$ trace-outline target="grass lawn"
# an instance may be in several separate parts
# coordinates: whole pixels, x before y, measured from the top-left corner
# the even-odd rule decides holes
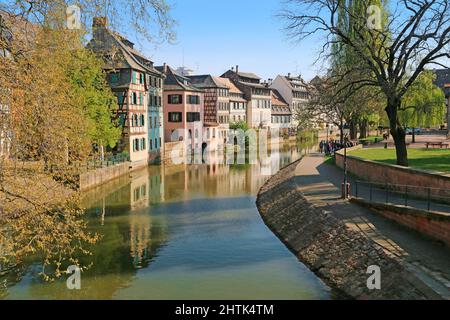
[[[411,168],[415,168],[450,173],[450,150],[446,149],[408,149],[409,163]],[[370,160],[391,164],[396,164],[395,149],[362,149],[348,153],[352,156],[358,157]]]
[[[375,143],[375,140],[379,141],[377,142],[383,141],[383,137],[381,136],[370,136],[364,139],[360,139],[360,141],[366,141],[371,143]]]

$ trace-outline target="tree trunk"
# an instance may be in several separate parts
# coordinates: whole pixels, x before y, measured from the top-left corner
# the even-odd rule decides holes
[[[344,127],[343,120],[341,119],[339,127],[340,133],[340,143],[343,144],[344,142]]]
[[[357,124],[357,120],[353,118],[350,122],[350,138],[351,140],[355,140],[357,139],[358,131]]]
[[[400,124],[398,118],[398,111],[401,105],[401,100],[398,98],[392,98],[388,100],[388,105],[385,109],[389,119],[390,127],[390,132],[393,137],[395,143],[397,162],[398,165],[408,167],[408,153],[406,143],[406,133],[404,128]]]
[[[360,122],[360,139],[364,139],[368,137],[368,129],[367,131],[368,125],[368,120],[366,119],[362,119]]]

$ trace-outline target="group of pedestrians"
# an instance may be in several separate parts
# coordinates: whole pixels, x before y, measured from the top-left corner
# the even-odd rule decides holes
[[[331,155],[345,147],[349,148],[353,147],[357,144],[355,142],[349,141],[342,143],[341,142],[336,140],[331,139],[328,141],[324,140],[320,142],[320,152],[325,154],[326,155]]]

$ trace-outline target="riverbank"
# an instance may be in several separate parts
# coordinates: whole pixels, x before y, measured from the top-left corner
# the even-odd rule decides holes
[[[319,180],[311,190],[307,199],[300,189],[299,179],[309,179],[307,173],[299,178],[297,171],[300,160],[283,169],[269,180],[262,188],[258,196],[257,206],[266,224],[294,254],[326,283],[331,287],[342,293],[344,297],[355,299],[441,299],[439,295],[426,284],[399,259],[395,254],[391,254],[366,234],[346,223],[347,218],[332,214],[333,206],[326,211],[311,203],[311,199],[328,197],[325,201],[331,202],[336,201],[336,194],[331,189],[321,194],[325,184]],[[381,270],[381,290],[368,290],[367,281],[370,276],[367,272],[369,266],[379,266]],[[364,225],[364,218],[355,224],[355,226]]]

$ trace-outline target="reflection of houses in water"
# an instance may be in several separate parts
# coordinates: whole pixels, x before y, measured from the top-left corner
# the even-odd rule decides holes
[[[149,186],[148,175],[145,174],[133,179],[130,184],[130,206],[132,211],[148,207],[149,202],[149,198],[148,194],[149,190]]]
[[[134,268],[144,268],[148,266],[150,262],[155,256],[156,252],[167,239],[167,227],[164,220],[163,222],[160,217],[156,218],[149,214],[144,214],[140,215],[131,215],[129,219],[129,235],[130,239],[129,241],[130,255]]]
[[[150,215],[141,215],[139,216],[134,216],[130,217],[130,254],[133,261],[133,265],[136,267],[140,267],[143,260],[147,260],[149,258],[148,245],[151,241],[151,219]]]

